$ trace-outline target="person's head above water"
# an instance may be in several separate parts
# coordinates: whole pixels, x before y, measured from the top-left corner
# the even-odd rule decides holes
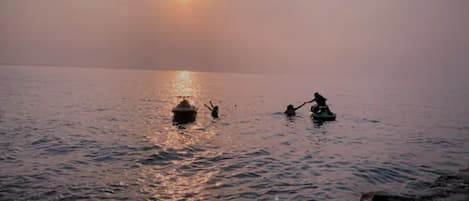
[[[290,116],[294,116],[295,114],[295,109],[293,105],[289,104],[287,107],[286,111],[283,113],[285,114],[290,117]]]
[[[213,109],[214,111],[218,111],[219,107],[218,106],[214,106]]]

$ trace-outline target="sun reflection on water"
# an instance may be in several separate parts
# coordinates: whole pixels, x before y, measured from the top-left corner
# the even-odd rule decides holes
[[[164,132],[155,132],[156,136],[148,137],[148,141],[165,149],[175,149],[180,150],[184,149],[188,147],[195,146],[199,144],[204,144],[211,140],[215,134],[216,135],[215,131],[198,130],[193,126],[186,129],[182,131],[177,127],[173,127]]]
[[[193,124],[185,125],[183,129],[175,126],[170,126],[161,128],[154,130],[152,135],[147,136],[147,141],[162,148],[148,156],[148,160],[155,163],[145,164],[139,172],[139,181],[140,191],[145,194],[150,195],[157,200],[203,200],[209,191],[205,190],[208,186],[221,185],[221,183],[214,180],[215,176],[220,174],[218,169],[210,168],[206,164],[208,159],[216,157],[219,153],[205,148],[211,144],[216,133],[216,128],[212,125],[205,125],[203,117],[198,117],[198,121]],[[174,101],[167,106],[173,107],[182,100],[182,96],[187,99],[198,108],[197,100],[200,96],[201,90],[201,83],[204,77],[200,74],[187,71],[179,71],[171,74],[168,97],[172,96]],[[170,111],[169,107],[166,111]]]
[[[173,95],[178,96],[192,97],[196,97],[197,93],[199,92],[198,90],[199,84],[198,84],[196,79],[194,73],[187,71],[178,71],[175,76],[173,80]]]
[[[220,170],[212,167],[207,163],[207,159],[215,158],[221,154],[210,150],[205,149],[202,145],[208,144],[215,133],[205,130],[193,129],[189,129],[181,131],[176,128],[172,128],[161,134],[163,138],[153,142],[163,148],[153,155],[159,164],[142,167],[139,178],[141,192],[150,195],[157,200],[206,200],[203,198],[211,193],[207,188],[211,186],[218,186],[222,184],[214,178],[220,174]]]
[[[152,185],[141,188],[142,192],[152,195],[152,197],[158,200],[160,199],[169,200],[204,200],[204,195],[209,193],[206,189],[208,184],[212,183],[214,178],[219,172],[214,170],[210,171],[211,170],[196,172],[188,172],[180,169],[172,168],[162,171],[157,171],[153,168],[146,167],[142,175],[144,177],[147,183],[159,184],[157,185]],[[187,162],[186,166],[192,166],[191,162]]]

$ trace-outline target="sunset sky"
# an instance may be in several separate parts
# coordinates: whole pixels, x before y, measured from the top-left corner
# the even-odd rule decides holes
[[[466,73],[469,65],[469,0],[389,0],[385,1],[367,0],[348,1],[330,0],[316,1],[306,0],[118,0],[0,0],[0,64],[32,64],[73,66],[164,69],[204,71],[281,73],[286,72],[309,72],[346,73],[369,72],[400,73],[423,71],[430,71],[438,73]]]

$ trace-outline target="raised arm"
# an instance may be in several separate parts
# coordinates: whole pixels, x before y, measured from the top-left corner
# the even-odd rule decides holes
[[[211,107],[214,108],[214,106],[211,100],[209,102]]]
[[[209,106],[206,104],[203,105],[206,107],[211,111],[213,111],[213,109]]]

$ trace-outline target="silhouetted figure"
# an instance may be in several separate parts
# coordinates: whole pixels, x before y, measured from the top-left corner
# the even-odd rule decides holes
[[[184,98],[177,106],[172,109],[173,115],[173,122],[181,124],[190,123],[196,121],[197,109],[196,107],[191,105],[188,100],[184,99],[187,97],[182,97]]]
[[[318,93],[316,91],[314,94],[314,99],[310,101],[307,101],[307,103],[309,103],[316,102],[318,106],[327,106],[326,103],[326,101],[327,99]]]
[[[210,106],[206,104],[203,104],[211,111],[211,115],[214,119],[218,119],[219,117],[218,113],[219,109],[219,107],[218,106],[214,106],[211,100],[210,102],[209,100]]]
[[[305,105],[307,103],[305,102],[299,106],[295,108],[293,105],[289,104],[287,107],[286,111],[284,113],[288,116],[295,116],[296,114],[296,112],[295,111],[299,109]]]
[[[314,99],[310,101],[305,102],[308,103],[316,102],[318,106],[312,106],[311,108],[311,112],[316,113],[321,109],[325,110],[329,112],[331,112],[330,111],[326,103],[326,101],[327,99],[318,93],[316,91],[314,94]]]

